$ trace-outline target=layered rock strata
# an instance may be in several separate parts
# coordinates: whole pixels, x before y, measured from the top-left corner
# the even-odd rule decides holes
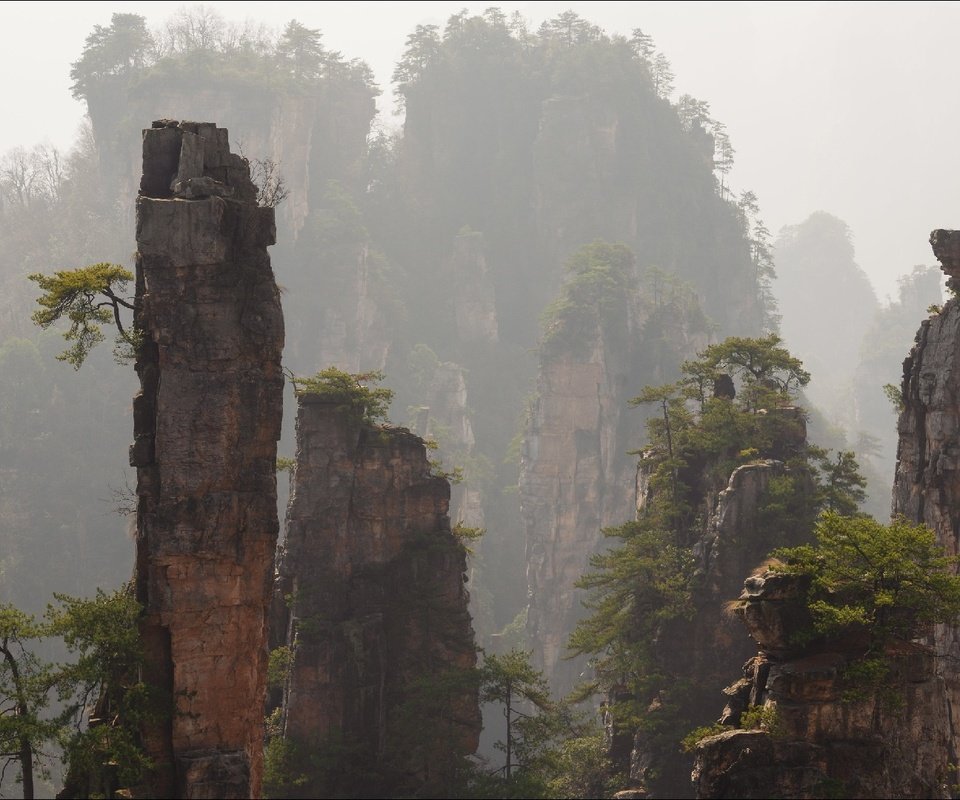
[[[581,614],[582,593],[575,585],[602,542],[601,530],[630,518],[634,505],[634,467],[623,443],[636,438],[638,430],[631,437],[621,429],[621,417],[629,395],[624,391],[630,364],[624,353],[608,346],[599,325],[594,346],[584,356],[570,351],[541,361],[537,396],[533,404],[521,452],[520,499],[525,532],[528,593],[527,635],[534,648],[533,662],[548,678],[554,691],[562,694],[572,689],[584,667],[583,659],[565,660],[568,638]]]
[[[903,404],[898,424],[898,460],[893,491],[892,512],[927,525],[936,533],[937,541],[950,556],[960,554],[960,392],[960,306],[955,297],[943,305],[942,309],[921,323],[913,348],[903,364],[902,396]],[[944,683],[949,708],[950,763],[956,765],[960,760],[960,672],[957,666],[960,655],[960,626],[938,626],[931,641],[938,655],[937,670]],[[960,267],[960,231],[936,230],[929,236],[933,251],[948,279],[947,286],[956,290]],[[954,766],[951,783],[960,782],[960,774]]]
[[[860,797],[948,798],[949,710],[933,649],[919,644],[902,642],[890,646],[885,654],[889,668],[885,681],[886,691],[859,690],[846,668],[863,653],[862,641],[832,640],[797,649],[791,635],[811,625],[804,601],[806,590],[799,578],[764,569],[747,580],[736,612],[761,650],[744,666],[744,677],[725,691],[729,699],[721,721],[738,726],[746,709],[760,707],[762,725],[750,730],[734,729],[702,740],[697,747],[693,778],[699,798]]]
[[[476,685],[462,680],[477,663],[464,579],[466,553],[451,531],[448,514],[450,487],[446,479],[432,475],[423,441],[405,429],[376,427],[321,396],[306,394],[299,398],[296,466],[278,569],[275,609],[277,643],[290,647],[292,660],[283,695],[282,734],[299,756],[330,767],[310,770],[311,790],[327,796],[380,796],[407,791],[425,793],[442,791],[445,766],[476,750],[480,728]]]
[[[143,728],[144,746],[157,768],[144,795],[189,798],[260,797],[267,654],[266,626],[277,532],[275,460],[282,413],[281,353],[284,335],[279,296],[266,248],[275,242],[274,209],[258,207],[246,160],[230,152],[227,131],[212,124],[161,120],[143,134],[143,173],[137,205],[136,329],[142,336],[135,363],[142,389],[134,399],[134,432],[130,463],[137,468],[136,596],[145,609],[140,629],[146,653],[146,680],[162,690],[170,702],[169,714]]]

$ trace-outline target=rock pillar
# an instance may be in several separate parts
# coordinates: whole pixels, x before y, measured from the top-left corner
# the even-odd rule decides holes
[[[935,532],[939,543],[949,555],[960,555],[960,306],[954,297],[944,304],[941,310],[922,322],[915,338],[915,344],[903,365],[902,408],[898,424],[899,441],[892,510],[915,522],[925,523]],[[960,626],[938,625],[932,641],[938,657],[938,673],[944,682],[949,708],[951,783],[957,783],[960,777],[956,766],[960,752],[960,670],[957,665],[960,658]],[[934,230],[929,238],[935,254],[948,278],[947,285],[956,290],[960,269],[960,231]]]
[[[274,641],[288,645],[292,656],[283,698],[282,729],[297,767],[309,776],[302,796],[440,796],[460,758],[475,751],[481,729],[476,684],[470,677],[477,658],[464,581],[465,551],[451,531],[448,514],[450,487],[446,479],[432,474],[423,441],[406,429],[374,426],[320,395],[299,397],[296,467],[277,579]]]
[[[210,123],[160,121],[143,134],[143,174],[138,201],[135,328],[142,334],[136,365],[142,388],[134,400],[135,437],[130,463],[138,469],[136,593],[145,610],[141,630],[146,652],[147,680],[167,696],[170,713],[144,727],[144,745],[157,768],[147,795],[185,798],[259,797],[262,771],[263,709],[266,679],[266,624],[277,532],[275,459],[281,421],[283,323],[279,297],[266,248],[275,242],[274,209],[259,207],[246,161],[229,151],[227,131]]]

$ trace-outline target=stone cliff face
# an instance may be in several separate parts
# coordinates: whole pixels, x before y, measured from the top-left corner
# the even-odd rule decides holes
[[[726,489],[707,504],[713,506],[703,533],[692,547],[699,578],[694,596],[695,614],[688,620],[674,620],[663,633],[657,646],[659,666],[673,678],[673,685],[652,697],[643,699],[648,705],[649,722],[655,723],[661,709],[668,707],[686,730],[709,723],[713,720],[712,703],[729,681],[731,664],[741,664],[755,653],[755,647],[741,625],[725,610],[729,600],[738,594],[744,578],[765,558],[776,543],[762,518],[761,501],[772,480],[787,473],[782,461],[768,460],[742,466],[732,472]],[[689,780],[692,757],[679,750],[676,737],[664,737],[644,731],[656,731],[657,725],[642,725],[633,738],[628,757],[622,741],[618,743],[619,770],[628,772],[632,783],[650,788],[656,796],[684,797],[693,795]]]
[[[697,748],[693,778],[699,798],[837,797],[879,797],[950,798],[947,782],[950,759],[949,708],[933,649],[915,643],[900,643],[888,650],[890,695],[878,692],[854,693],[843,674],[845,667],[863,653],[857,642],[829,641],[799,650],[791,644],[791,635],[809,622],[803,601],[805,589],[795,578],[763,569],[746,581],[737,611],[761,651],[744,666],[744,678],[724,691],[730,698],[721,722],[737,725],[748,706],[762,706],[767,721],[763,729],[733,730],[703,739]]]
[[[555,692],[565,693],[573,687],[586,666],[583,659],[566,660],[567,640],[582,612],[582,592],[573,585],[588,568],[590,557],[603,546],[602,528],[619,525],[637,515],[637,460],[627,452],[638,448],[643,438],[643,416],[627,404],[645,385],[667,382],[678,364],[706,345],[706,331],[697,325],[699,306],[687,290],[657,286],[663,275],[638,273],[631,264],[620,289],[608,297],[602,314],[594,307],[585,307],[549,326],[541,345],[537,391],[529,411],[521,452],[519,486],[522,522],[525,530],[528,606],[526,631],[537,667],[543,670]],[[559,305],[564,308],[572,296],[562,293]]]
[[[927,525],[936,533],[939,544],[952,556],[960,553],[960,406],[957,399],[960,395],[960,306],[954,297],[944,305],[939,313],[922,322],[912,350],[904,362],[902,388],[903,406],[898,425],[898,459],[893,495],[893,512]],[[957,764],[960,750],[960,672],[955,665],[960,653],[960,627],[938,626],[931,641],[938,655],[937,671],[944,683],[949,709],[950,763]],[[960,231],[934,230],[929,238],[934,252],[948,278],[948,287],[956,289],[960,275]]]
[[[292,648],[293,658],[283,695],[282,736],[305,758],[332,758],[331,770],[311,772],[310,790],[330,796],[376,796],[403,791],[438,791],[451,758],[475,752],[480,725],[476,686],[449,680],[476,666],[476,653],[464,585],[465,552],[451,532],[448,511],[450,489],[447,480],[431,475],[423,440],[404,429],[376,427],[360,420],[320,396],[302,395],[297,420],[297,460],[275,593],[275,642]]]
[[[496,344],[499,340],[496,299],[492,277],[483,252],[484,238],[480,232],[464,231],[454,238],[452,252],[441,269],[441,276],[457,289],[452,296],[458,340],[467,344],[480,343]]]
[[[586,357],[568,353],[542,360],[536,400],[532,407],[521,454],[520,492],[522,517],[526,535],[528,599],[527,635],[534,648],[533,662],[549,679],[554,692],[565,693],[573,687],[584,667],[582,660],[566,661],[567,639],[581,613],[581,591],[574,586],[602,542],[602,528],[618,524],[631,517],[634,506],[634,465],[625,452],[640,433],[635,427],[631,435],[626,430],[627,381],[631,364],[622,349],[610,348],[600,327]]]
[[[176,797],[256,797],[260,795],[267,649],[266,624],[277,530],[275,460],[281,420],[283,379],[280,361],[284,335],[279,297],[266,248],[275,242],[274,210],[257,206],[246,162],[230,152],[226,130],[212,124],[159,121],[143,135],[143,174],[137,206],[137,252],[135,326],[144,336],[135,362],[142,389],[134,400],[135,437],[130,463],[137,468],[136,596],[145,609],[141,629],[148,668],[147,680],[169,694],[170,716],[143,729],[143,741],[157,768],[145,795]]]

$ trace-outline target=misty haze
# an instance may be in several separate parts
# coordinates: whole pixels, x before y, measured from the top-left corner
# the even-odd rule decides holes
[[[436,797],[579,798],[955,797],[960,706],[960,231],[949,230],[949,176],[957,172],[950,32],[960,15],[957,5],[512,3],[184,4],[163,2],[5,5],[8,118],[0,151],[0,793],[14,797]]]

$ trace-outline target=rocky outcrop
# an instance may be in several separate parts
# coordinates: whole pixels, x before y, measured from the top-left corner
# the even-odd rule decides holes
[[[726,724],[739,725],[747,708],[762,708],[755,730],[734,729],[703,739],[697,746],[693,778],[699,798],[838,797],[874,797],[950,798],[947,784],[950,743],[948,733],[949,709],[933,649],[918,644],[901,642],[890,646],[885,654],[890,668],[885,680],[888,691],[863,691],[846,668],[862,654],[862,642],[846,640],[821,641],[798,650],[792,635],[810,624],[804,600],[807,591],[800,578],[765,569],[747,580],[736,611],[761,651],[744,666],[744,678],[726,689],[729,701],[721,720]]]
[[[87,98],[87,107],[107,182],[123,194],[132,193],[139,155],[127,145],[129,120],[142,118],[142,112],[190,118],[217,118],[232,131],[244,154],[271,160],[282,174],[287,196],[280,210],[282,228],[295,239],[311,210],[317,206],[327,180],[359,181],[370,123],[376,113],[374,97],[367,88],[358,83],[326,81],[311,92],[277,90],[254,81],[246,83],[220,79],[202,69],[186,69],[177,76],[157,70],[138,81],[134,87],[105,86],[106,91],[93,91]]]
[[[902,389],[903,405],[898,424],[898,459],[893,495],[892,512],[929,526],[936,534],[938,542],[950,556],[960,553],[960,406],[957,399],[960,395],[960,306],[954,297],[940,311],[921,323],[913,348],[904,362]],[[949,709],[950,764],[957,764],[960,751],[960,670],[956,667],[960,652],[960,627],[937,626],[932,642],[938,655],[938,673],[944,683]],[[955,288],[960,269],[960,231],[934,230],[929,238],[934,252],[948,278],[948,286]],[[950,781],[958,782],[957,772]]]
[[[627,765],[622,743],[620,753],[620,768],[634,784],[649,787],[658,796],[684,797],[692,795],[689,778],[693,758],[677,747],[683,731],[713,722],[712,703],[729,681],[731,664],[741,664],[755,654],[756,647],[728,608],[730,600],[738,595],[745,577],[783,540],[764,517],[762,501],[772,481],[789,473],[782,461],[767,460],[741,466],[732,472],[727,487],[717,495],[703,533],[691,548],[698,573],[694,595],[695,613],[688,619],[676,619],[666,626],[656,645],[658,664],[679,689],[669,687],[644,700],[648,704],[647,721],[634,736]],[[664,709],[668,709],[680,733],[672,729],[669,736],[662,735]]]
[[[296,466],[275,593],[276,642],[291,647],[292,660],[283,695],[282,736],[306,766],[309,796],[386,796],[401,792],[441,792],[446,770],[459,758],[475,751],[481,730],[476,685],[465,679],[477,661],[464,581],[465,551],[451,532],[448,511],[450,488],[446,479],[432,475],[423,441],[405,429],[375,427],[320,396],[306,394],[299,398]]]
[[[171,707],[162,720],[145,724],[142,741],[157,770],[142,795],[174,797],[260,797],[267,656],[266,624],[277,532],[275,460],[281,420],[283,379],[280,361],[284,335],[279,297],[266,248],[276,240],[273,209],[258,207],[246,162],[229,151],[227,131],[212,124],[161,121],[143,133],[143,174],[137,208],[136,330],[143,336],[135,361],[142,388],[134,400],[134,434],[130,463],[137,468],[136,597],[145,609],[140,629],[146,653],[146,680],[166,693]]]

